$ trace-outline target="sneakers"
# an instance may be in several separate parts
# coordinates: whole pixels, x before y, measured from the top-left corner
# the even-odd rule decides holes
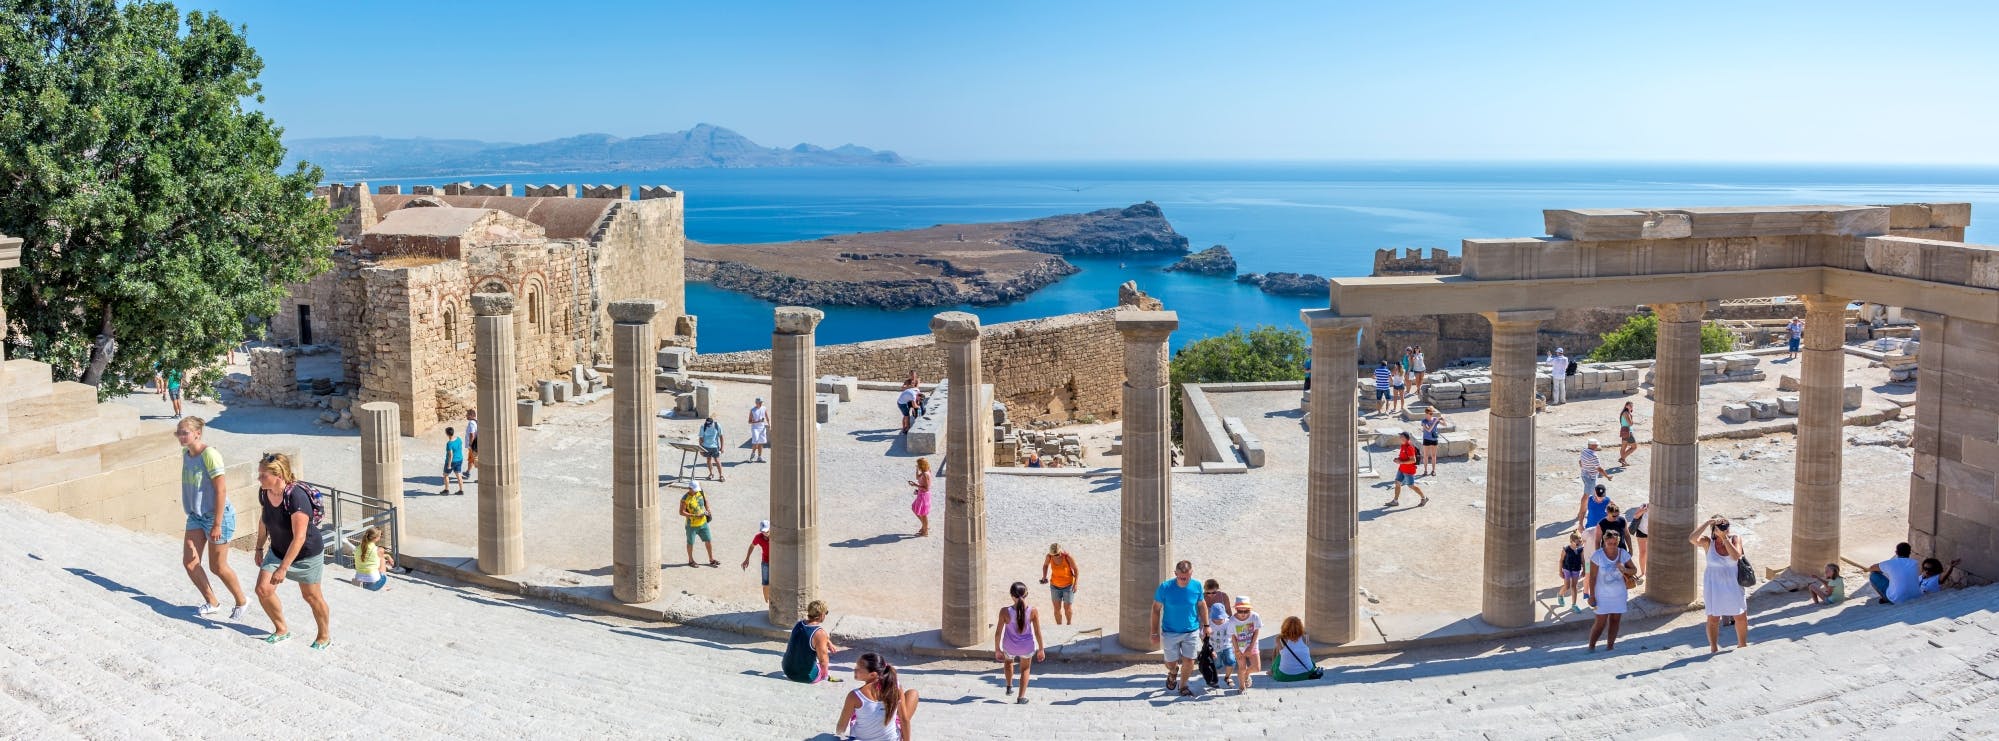
[[[1559,595],[1556,603],[1557,607],[1566,606],[1566,598]]]
[[[198,608],[196,612],[197,616],[206,617],[216,614],[221,609],[219,604],[204,604]]]
[[[247,605],[233,607],[228,618],[231,621],[240,621],[247,613]]]

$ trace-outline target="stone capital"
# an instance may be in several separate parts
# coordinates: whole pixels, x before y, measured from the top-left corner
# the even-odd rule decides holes
[[[1660,322],[1697,322],[1702,320],[1708,312],[1717,307],[1719,302],[1715,301],[1692,301],[1688,302],[1675,302],[1659,303],[1648,305]]]
[[[981,332],[978,316],[967,312],[951,311],[935,314],[928,325],[937,341],[957,344],[968,343],[979,339]]]
[[[1119,309],[1115,315],[1115,327],[1129,341],[1164,341],[1178,326],[1177,312],[1171,311],[1150,311]]]
[[[470,303],[476,316],[506,316],[514,313],[515,305],[515,299],[512,293],[475,293],[470,298]]]
[[[1846,309],[1851,300],[1846,297],[1823,294],[1807,294],[1800,297],[1809,314],[1830,313],[1836,313],[1843,316]]]
[[[649,323],[665,305],[664,301],[653,299],[628,299],[609,302],[608,312],[617,323],[642,324]]]
[[[1301,316],[1313,338],[1325,337],[1338,339],[1343,337],[1349,339],[1355,338],[1366,327],[1372,323],[1371,317],[1366,315],[1354,316],[1341,316],[1331,309],[1309,309],[1300,311]]]
[[[1552,320],[1556,314],[1555,309],[1519,309],[1509,310],[1481,312],[1480,315],[1487,319],[1495,330],[1537,331],[1540,322]]]
[[[774,310],[775,327],[774,334],[797,335],[813,334],[817,325],[824,317],[824,313],[820,310],[807,307],[781,306]]]

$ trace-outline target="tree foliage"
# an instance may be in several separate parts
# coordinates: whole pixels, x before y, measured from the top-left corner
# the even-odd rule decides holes
[[[281,129],[262,113],[243,109],[246,99],[261,103],[261,60],[240,32],[212,13],[192,12],[183,19],[170,3],[103,0],[0,0],[0,233],[23,238],[22,266],[5,274],[9,344],[108,394],[129,390],[136,380],[151,378],[153,365],[194,369],[208,364],[245,335],[246,319],[274,314],[287,284],[300,282],[327,268],[335,218],[310,194],[321,173],[305,163],[282,175]]]
[[[1305,362],[1310,356],[1306,335],[1300,329],[1263,325],[1247,332],[1238,327],[1222,335],[1201,339],[1184,346],[1172,357],[1170,365],[1171,408],[1175,430],[1179,425],[1181,385],[1187,383],[1282,381],[1302,380],[1305,376]]]
[[[1601,343],[1586,359],[1593,362],[1612,362],[1655,358],[1658,321],[1656,316],[1648,313],[1629,317],[1623,325],[1616,329],[1601,335]],[[1708,321],[1701,325],[1701,350],[1702,354],[1726,352],[1735,349],[1735,335],[1718,322]]]

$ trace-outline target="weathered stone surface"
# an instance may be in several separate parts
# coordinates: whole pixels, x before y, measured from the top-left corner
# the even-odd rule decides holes
[[[654,299],[625,299],[611,302],[608,308],[610,314],[615,321],[625,323],[650,323],[666,306],[666,302]]]
[[[969,313],[952,311],[936,314],[930,321],[931,331],[940,341],[958,343],[969,342],[979,338],[980,333],[978,316]]]
[[[807,307],[783,306],[776,309],[774,314],[775,322],[775,332],[782,334],[809,334],[815,331],[817,325],[824,317],[824,311]]]
[[[1720,418],[1725,421],[1734,423],[1749,422],[1753,417],[1753,411],[1748,404],[1723,404],[1720,411]]]
[[[510,293],[474,293],[469,300],[476,316],[503,316],[513,314],[515,309],[515,297]]]
[[[1852,383],[1844,385],[1842,396],[1842,407],[1846,410],[1858,409],[1863,404],[1863,385],[1856,383]]]

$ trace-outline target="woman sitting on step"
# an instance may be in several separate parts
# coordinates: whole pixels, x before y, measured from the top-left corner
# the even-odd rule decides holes
[[[839,649],[832,645],[829,632],[822,626],[830,610],[824,601],[814,600],[806,607],[806,618],[794,625],[781,661],[782,672],[787,678],[797,682],[814,683],[825,681],[841,681],[830,674],[830,655]]]

